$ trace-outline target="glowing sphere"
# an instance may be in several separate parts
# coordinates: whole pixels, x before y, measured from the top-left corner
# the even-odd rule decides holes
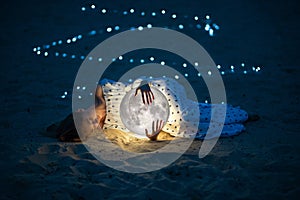
[[[134,97],[135,89],[133,89],[126,94],[122,100],[120,107],[120,115],[123,123],[127,129],[134,133],[136,137],[142,138],[146,138],[145,131],[146,128],[150,134],[152,131],[152,121],[163,120],[164,124],[167,120],[169,115],[169,107],[168,102],[164,95],[158,90],[154,88],[151,88],[155,98],[151,104],[147,105],[143,104],[142,100],[142,96],[140,92]]]

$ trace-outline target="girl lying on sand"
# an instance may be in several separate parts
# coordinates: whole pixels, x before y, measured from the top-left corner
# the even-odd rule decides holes
[[[161,120],[153,121],[152,130],[145,130],[145,135],[151,140],[156,140],[158,135],[162,131],[168,133],[172,136],[185,137],[189,137],[196,132],[195,138],[202,139],[204,138],[211,122],[215,126],[220,126],[218,119],[214,119],[210,122],[211,108],[221,106],[217,104],[207,104],[195,102],[187,98],[185,92],[184,87],[174,80],[169,78],[157,78],[153,79],[139,78],[130,84],[128,83],[117,82],[107,79],[100,81],[97,87],[95,95],[95,109],[79,110],[73,114],[79,116],[82,122],[80,127],[87,137],[95,128],[110,129],[117,129],[124,132],[130,132],[122,122],[120,114],[120,105],[123,98],[128,91],[135,89],[135,96],[140,92],[142,95],[141,101],[145,104],[151,104],[155,97],[150,88],[156,88],[165,96],[168,101],[170,114],[166,123]],[[225,119],[224,126],[221,133],[221,137],[235,136],[245,130],[243,123],[250,119],[247,112],[237,107],[227,105],[227,109]],[[66,119],[62,121],[56,130],[58,138],[62,141],[80,141],[73,120],[73,116],[69,115]],[[200,117],[194,115],[192,110],[193,106],[198,107],[201,114]],[[193,122],[199,124],[198,130],[191,130]],[[188,109],[188,114],[185,114]]]

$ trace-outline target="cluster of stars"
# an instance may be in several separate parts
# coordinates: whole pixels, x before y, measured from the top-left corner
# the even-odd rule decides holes
[[[180,65],[184,68],[188,68],[189,66],[194,65],[195,67],[199,66],[199,62],[195,62],[191,64],[186,62],[184,62],[180,64],[175,62],[169,63],[163,60],[159,60],[157,59],[153,56],[148,56],[147,58],[139,59],[135,59],[131,58],[127,59],[123,56],[122,55],[117,58],[112,59],[112,62],[120,61],[124,61],[128,60],[130,64],[131,63],[134,63],[141,64],[153,62],[154,63],[158,63],[162,65],[162,67],[166,65],[171,66],[176,66]],[[231,65],[228,67],[224,67],[220,65],[221,64],[216,65],[218,70],[221,75],[224,75],[234,73],[235,73],[237,69],[238,71],[245,75],[249,73],[256,73],[260,72],[261,68],[261,66],[248,66],[243,62],[238,65],[234,66],[235,65]],[[212,70],[208,70],[204,73],[206,73],[207,77],[213,77],[214,74],[213,74]],[[86,86],[77,86],[75,90],[82,91],[86,90]],[[65,99],[68,93],[66,90],[61,96],[61,99]],[[176,74],[172,78],[176,79],[180,79],[180,75]],[[192,74],[186,73],[182,75],[187,78]],[[102,62],[104,58],[99,58],[95,60],[99,61],[97,62]],[[200,77],[204,74],[198,73],[197,74],[198,77]],[[88,60],[92,61],[94,57],[89,57]],[[130,83],[134,81],[131,79],[128,79],[129,84]],[[78,95],[78,99],[80,99],[83,97],[80,95]],[[91,96],[94,93],[90,93]],[[153,77],[149,77],[150,79]]]
[[[81,12],[96,12],[100,15],[109,15],[107,14],[126,16],[133,15],[136,17],[147,17],[154,18],[152,22],[142,25],[138,25],[127,27],[123,27],[119,24],[115,25],[107,25],[103,28],[98,30],[91,30],[84,34],[78,34],[74,36],[63,39],[56,40],[44,45],[36,46],[33,49],[33,53],[39,56],[49,57],[50,56],[83,60],[87,57],[84,55],[78,55],[66,53],[67,52],[52,51],[52,48],[64,45],[71,45],[76,43],[83,39],[90,37],[94,37],[100,34],[109,34],[116,33],[123,30],[124,31],[128,29],[142,31],[147,28],[149,29],[155,26],[153,22],[159,17],[165,17],[174,22],[181,21],[174,27],[164,27],[182,31],[188,28],[201,30],[202,29],[207,32],[210,37],[215,36],[215,32],[220,29],[219,25],[213,22],[210,15],[206,15],[203,17],[196,15],[181,15],[178,13],[170,11],[167,9],[163,8],[157,11],[146,12],[146,11],[133,8],[121,11],[100,7],[94,4],[87,6],[81,7]],[[138,59],[136,58],[128,58],[121,54],[120,56],[111,60],[113,62],[125,62],[141,64],[152,62],[161,64],[162,66],[166,65],[181,66],[185,69],[191,64],[184,62],[180,64],[175,62],[169,63],[165,60],[160,60],[153,55]],[[217,66],[221,75],[229,74],[238,71],[244,74],[257,73],[261,71],[261,66],[246,66],[243,61],[239,66],[229,65],[231,66],[224,67],[219,64]],[[96,58],[88,57],[89,61],[103,62],[105,58],[99,57]],[[61,99],[65,99],[69,95],[69,91],[64,91],[60,97]],[[82,90],[86,90],[86,86],[77,86],[76,90],[80,91]],[[212,70],[206,72],[208,76],[213,76]],[[184,77],[188,77],[192,74],[183,73]],[[190,63],[197,67],[200,63],[196,62],[194,63]],[[180,75],[174,75],[174,79],[179,79]],[[78,99],[82,99],[82,96],[78,94]],[[190,20],[186,23],[183,23],[183,20]],[[196,75],[201,78],[201,72]],[[128,82],[132,82],[133,80],[129,78]],[[90,95],[94,95],[91,92]]]
[[[199,16],[195,15],[193,16],[183,15],[182,18],[187,19],[191,18],[193,22],[196,22],[196,24],[191,26],[186,26],[186,27],[190,27],[198,29],[200,29],[203,27],[204,30],[208,32],[209,36],[214,36],[216,30],[218,30],[221,28],[215,23],[213,23],[210,15],[206,15],[202,20]],[[98,12],[100,14],[106,14],[111,13],[115,14],[122,13],[123,17],[124,16],[135,14],[137,17],[139,16],[143,17],[147,15],[145,11],[137,11],[136,9],[132,8],[129,9],[124,11],[112,10],[109,13],[109,10],[105,8],[101,8],[97,9],[95,4],[91,4],[90,6],[81,8],[81,11],[85,12],[90,11]],[[154,11],[148,12],[148,15],[152,17],[156,17],[158,15],[165,16],[170,18],[174,20],[180,19],[179,14],[174,12],[168,11],[166,10],[168,9],[161,9],[157,12]],[[178,24],[177,28],[182,31],[185,27],[183,24]],[[109,32],[110,32],[114,29],[112,28],[111,28]],[[140,31],[143,28],[139,28]],[[131,28],[135,29],[134,27]]]
[[[81,34],[62,40],[53,41],[48,44],[34,47],[33,52],[37,55],[42,55],[46,57],[50,56],[50,50],[52,47],[64,44],[68,44],[67,45],[78,42],[80,40],[84,37],[96,36],[97,34],[110,33],[121,31],[121,25],[107,25],[104,29],[96,30],[92,30],[85,34]],[[193,16],[183,15],[182,18],[185,19],[191,19],[189,26],[182,23],[178,23],[177,27],[164,27],[174,29],[183,30],[188,27],[198,29],[202,29],[208,32],[209,36],[214,36],[215,31],[221,29],[217,24],[212,22],[210,15],[207,15],[201,19],[199,16]],[[143,17],[147,15],[145,11],[137,11],[136,9],[132,8],[127,11],[109,10],[106,8],[97,8],[96,4],[92,4],[87,7],[81,7],[81,12],[94,11],[104,15],[109,13],[116,14],[123,13],[121,14],[125,16],[131,14],[137,14],[136,18],[139,16]],[[166,10],[168,9],[160,9],[160,12],[149,12],[149,15],[153,17],[157,16],[157,15],[169,17],[170,19],[175,20],[180,19],[179,14],[172,12]],[[153,23],[147,23],[149,24],[129,27],[122,27],[123,30],[137,30],[141,31],[145,28],[149,29],[153,27]],[[52,53],[57,57],[60,56],[64,58],[69,57],[73,59],[78,58],[83,60],[85,57],[82,55],[78,55],[63,53],[56,52]]]

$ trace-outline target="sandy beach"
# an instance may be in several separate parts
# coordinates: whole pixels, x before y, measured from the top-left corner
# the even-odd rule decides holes
[[[216,63],[220,63],[225,66],[238,65],[243,61],[247,65],[261,66],[261,72],[248,74],[236,73],[223,76],[228,103],[260,116],[258,121],[246,123],[246,131],[235,137],[219,139],[213,150],[204,159],[199,159],[198,154],[202,141],[195,140],[186,153],[168,167],[150,173],[132,174],[114,170],[101,163],[88,152],[82,143],[61,143],[55,138],[46,136],[46,127],[61,120],[72,112],[71,97],[59,98],[66,91],[71,92],[76,74],[81,63],[80,59],[37,56],[32,51],[33,47],[94,29],[109,24],[119,23],[118,18],[107,17],[104,22],[92,14],[82,14],[80,8],[91,3],[80,1],[33,1],[7,2],[2,5],[0,44],[2,58],[0,80],[1,101],[0,120],[1,153],[0,199],[167,199],[297,199],[300,195],[300,175],[298,171],[300,160],[299,111],[300,63],[298,58],[299,36],[299,14],[297,1],[206,1],[153,1],[152,3],[129,1],[110,1],[98,2],[96,6],[124,10],[134,7],[149,11],[163,8],[185,14],[204,16],[209,13],[220,26],[220,31],[212,38],[202,31],[196,32],[190,29],[183,32],[198,41],[209,53]],[[152,150],[167,142],[157,143],[150,141],[133,140],[129,142],[124,141],[121,136],[116,133],[110,136],[126,149],[130,151]],[[74,52],[88,52],[97,44],[108,37],[107,33],[74,47]],[[123,20],[120,25],[125,27],[135,23],[134,18],[130,21]],[[163,18],[159,23],[168,25],[171,21]],[[197,92],[201,92],[202,86],[198,85]]]

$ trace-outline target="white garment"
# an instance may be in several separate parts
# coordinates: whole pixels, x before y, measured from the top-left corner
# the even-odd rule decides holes
[[[107,114],[104,126],[105,129],[118,129],[125,132],[129,132],[129,131],[122,122],[120,115],[120,107],[122,100],[126,93],[133,89],[137,89],[141,84],[142,81],[147,81],[151,87],[154,87],[160,91],[166,98],[169,104],[169,118],[162,130],[174,136],[187,137],[194,137],[203,139],[211,122],[213,126],[221,126],[217,119],[210,121],[210,112],[212,107],[216,108],[221,105],[215,104],[213,105],[200,103],[189,100],[186,96],[185,91],[183,86],[173,79],[167,78],[148,79],[144,78],[139,78],[131,84],[127,84],[120,82],[116,82],[106,79],[101,82],[106,103]],[[222,131],[221,136],[230,136],[238,134],[245,129],[242,123],[247,120],[248,116],[246,112],[238,108],[228,105],[225,121],[225,124]],[[199,110],[200,112],[200,118],[199,115]]]

